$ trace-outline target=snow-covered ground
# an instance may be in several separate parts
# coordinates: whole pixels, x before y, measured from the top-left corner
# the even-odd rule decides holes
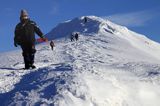
[[[48,43],[37,45],[37,50],[35,64],[38,68],[33,70],[21,70],[24,66],[20,50],[0,54],[0,105],[3,106],[71,106],[160,106],[160,56],[160,44],[150,40],[144,36],[131,31],[124,27],[115,24],[107,20],[104,20],[98,17],[92,16],[88,16],[88,22],[84,23],[83,17],[74,19],[60,24],[47,35],[49,39],[56,38],[54,51],[51,50]],[[75,31],[79,32],[80,36],[79,41],[72,42],[66,37]]]

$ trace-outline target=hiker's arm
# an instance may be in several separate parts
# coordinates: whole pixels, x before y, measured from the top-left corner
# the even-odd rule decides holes
[[[42,32],[35,22],[34,23],[34,29],[37,35],[42,38],[45,38]]]

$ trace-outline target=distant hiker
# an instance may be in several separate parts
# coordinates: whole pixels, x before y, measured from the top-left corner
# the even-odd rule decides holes
[[[53,47],[55,46],[53,41],[51,39],[50,45],[53,52]]]
[[[76,33],[75,36],[76,41],[78,41],[79,37],[78,33]]]
[[[87,21],[87,17],[84,17],[84,23],[88,22]]]
[[[70,38],[72,42],[73,40],[74,42],[74,34],[71,34]]]
[[[35,45],[35,36],[34,32],[35,33],[44,40],[45,40],[45,39],[42,32],[41,31],[34,21],[31,21],[29,18],[28,14],[26,10],[21,10],[20,19],[20,23],[17,24],[15,30],[14,44],[16,48],[19,44],[21,46],[23,53],[22,51],[22,55],[24,59],[25,67],[24,69],[28,69],[33,68],[31,69],[37,68],[34,65],[34,56],[36,52]]]

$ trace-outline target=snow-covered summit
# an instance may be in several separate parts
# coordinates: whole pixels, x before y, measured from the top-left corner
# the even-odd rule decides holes
[[[84,16],[80,17],[77,17],[71,20],[69,20],[59,24],[54,28],[47,34],[47,37],[51,39],[55,39],[65,37],[68,35],[69,35],[74,32],[85,33],[94,33],[105,32],[103,31],[108,32],[113,34],[124,33],[125,33],[129,31],[125,26],[121,26],[114,23],[108,20],[104,19],[100,17],[94,16]],[[85,22],[84,18],[86,17],[87,18],[87,22]]]
[[[55,39],[64,37],[69,36],[70,36],[70,34],[74,32],[85,33],[97,33],[103,29],[109,32],[113,33],[119,26],[110,22],[110,21],[102,19],[102,18],[94,16],[81,16],[83,17],[78,17],[73,19],[73,20],[66,21],[63,23],[61,23],[58,25],[47,34],[47,37],[50,39]],[[84,19],[85,17],[87,18],[87,22],[85,23]],[[103,27],[107,27],[106,29]]]
[[[78,32],[83,35],[96,35],[94,34],[100,35],[104,35],[108,36],[108,38],[122,39],[123,39],[123,42],[127,42],[128,45],[132,45],[133,47],[137,48],[142,51],[149,54],[158,59],[160,59],[159,57],[160,52],[159,45],[158,43],[153,41],[149,39],[145,36],[132,31],[127,28],[128,27],[118,25],[108,20],[104,19],[100,17],[94,16],[81,16],[83,17],[79,17],[75,18],[72,20],[67,21],[63,23],[61,23],[54,28],[46,35],[49,40],[53,39],[66,38],[70,38],[70,35],[74,32]],[[85,17],[87,18],[87,22],[85,23],[84,19]],[[118,40],[117,42],[119,42]],[[156,50],[156,54],[155,52]]]

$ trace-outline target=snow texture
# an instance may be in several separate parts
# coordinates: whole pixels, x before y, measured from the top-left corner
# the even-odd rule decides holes
[[[124,26],[120,26],[96,16],[87,16],[87,23],[84,22],[84,17],[77,18],[60,24],[46,35],[50,40],[54,38],[55,46],[53,52],[49,46],[49,43],[37,45],[37,50],[35,64],[38,68],[37,69],[23,70],[24,65],[20,50],[0,54],[0,102],[1,106],[160,106],[160,56],[160,45],[144,36],[131,31]],[[79,41],[70,42],[70,34],[74,32],[79,32]]]

